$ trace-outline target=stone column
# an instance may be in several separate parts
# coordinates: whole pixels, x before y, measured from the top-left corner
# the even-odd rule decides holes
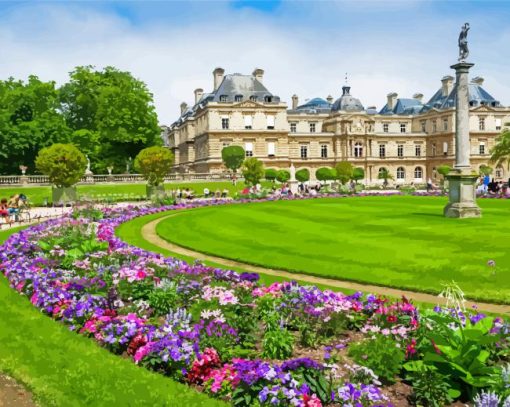
[[[292,194],[294,195],[295,194],[298,192],[298,182],[295,177],[295,168],[292,162],[291,162],[289,170],[290,174],[290,178],[288,183]]]
[[[481,211],[476,202],[476,183],[479,176],[472,169],[470,163],[470,156],[469,109],[468,75],[469,69],[475,64],[464,62],[460,62],[450,67],[456,71],[456,122],[455,145],[455,164],[453,170],[446,176],[449,186],[449,202],[444,209],[444,216],[454,218],[481,217]]]

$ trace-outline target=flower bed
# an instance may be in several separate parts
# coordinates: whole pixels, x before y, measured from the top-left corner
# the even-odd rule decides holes
[[[147,368],[161,373],[235,405],[356,406],[407,405],[412,402],[424,405],[447,405],[456,400],[475,400],[479,406],[510,406],[509,325],[505,320],[458,308],[427,310],[420,313],[406,298],[399,301],[359,293],[348,295],[289,282],[261,285],[257,274],[210,268],[198,263],[191,264],[129,246],[113,234],[117,226],[136,217],[162,211],[225,203],[211,201],[161,208],[127,208],[120,210],[84,210],[67,217],[31,227],[8,238],[0,255],[2,271],[16,290],[44,313],[65,324],[73,331],[92,338],[105,348]]]

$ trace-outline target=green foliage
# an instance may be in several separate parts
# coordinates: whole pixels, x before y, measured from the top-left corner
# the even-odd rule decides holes
[[[76,67],[70,74],[70,81],[60,88],[61,107],[66,123],[73,130],[72,141],[90,157],[94,171],[106,173],[107,166],[114,166],[114,172],[125,172],[126,160],[130,157],[134,157],[145,147],[161,144],[160,131],[151,93],[143,82],[135,78],[128,72],[120,71],[112,67],[107,67],[100,71],[95,70],[92,66]]]
[[[510,168],[510,128],[505,128],[501,134],[496,140],[496,144],[491,151],[491,162],[495,163],[497,167],[502,166],[506,163],[508,168]],[[505,125],[510,127],[510,122]]]
[[[482,165],[479,167],[479,171],[480,175],[485,175],[483,176],[490,175],[491,175],[493,171],[493,168],[487,165]]]
[[[276,180],[277,174],[277,170],[273,169],[266,169],[264,178],[269,181],[273,181]]]
[[[264,170],[263,163],[255,157],[251,157],[246,159],[243,163],[242,169],[242,173],[246,183],[249,185],[255,185],[259,183],[260,179],[264,177]]]
[[[35,171],[35,158],[40,149],[56,143],[65,143],[69,142],[71,131],[66,124],[59,110],[60,106],[58,98],[58,92],[55,87],[55,82],[43,82],[36,76],[29,76],[27,82],[17,81],[12,78],[5,81],[0,81],[0,158],[0,172],[6,174],[16,174],[20,172],[19,165],[27,165],[29,174]]]
[[[327,321],[322,320],[305,313],[293,322],[297,328],[300,334],[299,338],[301,345],[309,347],[314,347],[319,344],[328,342],[331,338],[341,336],[348,327],[349,320],[344,313],[333,313]]]
[[[279,170],[277,173],[276,179],[281,183],[283,183],[287,182],[290,178],[290,172],[286,170]]]
[[[337,163],[335,167],[336,173],[336,177],[342,184],[346,184],[351,178],[352,180],[354,167],[353,166],[350,162],[344,161],[342,161]]]
[[[425,365],[422,361],[417,361],[413,363],[415,367],[405,378],[412,384],[413,390],[413,400],[415,404],[427,407],[442,407],[449,404],[460,395],[460,392],[456,391],[449,386],[449,378],[440,374],[434,366]]]
[[[163,316],[167,314],[172,310],[178,308],[179,296],[177,292],[177,288],[176,284],[168,284],[161,287],[158,287],[151,290],[148,295],[148,301],[150,306],[154,311],[155,316]]]
[[[242,165],[245,158],[245,150],[240,146],[231,145],[233,146],[228,146],[223,148],[221,153],[223,162],[227,168],[231,170],[235,173]]]
[[[322,167],[316,170],[316,176],[317,180],[321,181],[325,181],[332,180],[336,178],[336,173],[334,169],[327,167]]]
[[[289,332],[286,328],[277,326],[265,331],[262,342],[263,352],[263,356],[272,359],[282,360],[288,358],[292,355],[294,342],[294,338],[291,332]]]
[[[43,148],[39,153],[36,159],[36,166],[39,171],[49,177],[50,183],[60,188],[70,187],[77,183],[84,175],[87,165],[86,157],[74,146],[69,144],[53,144],[52,146]]]
[[[388,180],[393,179],[393,177],[390,173],[385,167],[378,172],[378,179],[380,179],[384,180],[384,183],[387,184],[388,182]]]
[[[438,167],[437,166],[437,171],[441,176],[442,174],[443,178],[452,170],[451,166],[447,165],[442,165]]]
[[[165,176],[170,172],[174,159],[173,154],[165,147],[154,146],[143,149],[136,157],[134,162],[135,166],[135,169],[141,173],[147,181],[150,186],[157,186],[163,183]]]
[[[295,175],[297,181],[302,182],[304,182],[309,181],[310,177],[310,173],[308,169],[304,168],[299,170],[298,170]]]
[[[397,374],[401,371],[405,356],[404,352],[401,348],[397,346],[397,342],[389,336],[378,335],[373,339],[368,339],[364,341],[352,344],[349,348],[349,354],[355,362],[369,368],[382,380],[388,383],[393,383]]]
[[[352,175],[352,179],[356,181],[357,181],[361,180],[365,178],[365,173],[364,169],[360,167],[357,167],[353,169]]]

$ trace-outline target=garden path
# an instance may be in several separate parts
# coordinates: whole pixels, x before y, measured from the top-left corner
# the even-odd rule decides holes
[[[189,256],[201,261],[209,261],[217,263],[227,267],[239,267],[246,271],[298,280],[313,284],[321,284],[342,289],[342,288],[399,298],[403,296],[416,302],[422,302],[442,305],[446,303],[445,299],[441,298],[436,295],[368,284],[363,284],[347,281],[313,276],[276,269],[267,268],[227,259],[202,253],[182,247],[164,240],[157,234],[156,229],[158,223],[177,214],[174,214],[159,218],[144,225],[141,231],[142,237],[149,242],[160,247],[182,255]],[[481,311],[502,315],[510,315],[510,306],[506,305],[478,302],[465,301],[466,307],[476,306]]]

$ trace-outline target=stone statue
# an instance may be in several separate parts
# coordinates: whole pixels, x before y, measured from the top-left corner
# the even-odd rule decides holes
[[[458,60],[461,62],[465,61],[469,55],[467,36],[470,28],[469,23],[465,23],[461,30],[458,41],[459,51],[459,56]]]
[[[291,163],[290,170],[290,181],[294,181],[296,180],[295,175],[295,168],[293,164],[294,163]]]
[[[88,157],[88,155],[86,155],[87,165],[85,173],[87,175],[91,175],[92,173],[90,166],[91,165],[90,160]]]

